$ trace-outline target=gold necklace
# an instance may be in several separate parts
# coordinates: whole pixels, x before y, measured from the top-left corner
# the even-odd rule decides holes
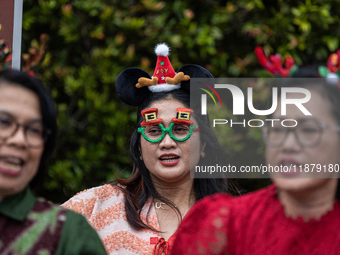
[[[169,208],[165,208],[161,205],[165,205],[165,203],[163,202],[155,202],[155,208],[158,209],[168,210],[172,208],[171,207]],[[174,206],[177,208],[182,205],[189,202],[189,200],[186,201],[180,204]]]

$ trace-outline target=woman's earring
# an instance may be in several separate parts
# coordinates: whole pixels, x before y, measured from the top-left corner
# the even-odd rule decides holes
[[[143,160],[143,158],[141,154],[140,159],[142,162]]]
[[[205,152],[201,152],[201,157],[204,158],[205,156]]]

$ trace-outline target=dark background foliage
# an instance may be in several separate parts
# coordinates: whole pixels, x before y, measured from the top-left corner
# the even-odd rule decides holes
[[[145,0],[140,1],[96,0],[24,0],[23,35],[23,53],[32,45],[39,45],[37,41],[41,33],[47,33],[50,37],[46,57],[36,72],[50,90],[56,103],[59,116],[59,126],[58,149],[51,160],[44,186],[40,194],[56,202],[62,202],[81,190],[102,184],[113,178],[117,174],[128,176],[132,168],[128,147],[130,134],[135,127],[136,109],[125,105],[117,97],[115,90],[115,79],[123,69],[133,66],[142,68],[152,75],[156,60],[153,50],[156,43],[167,42],[171,48],[170,58],[175,70],[185,64],[194,63],[206,67],[216,77],[271,77],[257,62],[253,53],[255,46],[259,45],[263,46],[267,54],[279,53],[284,57],[288,55],[293,56],[298,65],[325,63],[330,53],[334,52],[339,46],[340,24],[339,20],[340,6],[338,0],[284,0],[255,0],[221,1],[215,0],[167,1]],[[263,147],[258,131],[240,132],[236,130],[232,132],[229,148],[231,155],[242,153],[248,157],[262,157]],[[246,191],[257,189],[267,184],[269,180],[240,180],[240,186]],[[247,150],[246,141],[259,144],[257,150]]]

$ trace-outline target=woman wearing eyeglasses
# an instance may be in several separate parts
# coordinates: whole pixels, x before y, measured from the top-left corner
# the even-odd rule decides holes
[[[158,59],[153,78],[146,72],[137,68],[130,68],[125,70],[118,76],[116,84],[118,95],[125,103],[134,106],[138,106],[136,128],[131,137],[130,148],[134,166],[131,176],[127,179],[117,179],[118,185],[108,184],[103,186],[90,189],[75,196],[63,205],[83,214],[98,232],[109,254],[169,254],[179,223],[196,201],[210,194],[222,191],[228,191],[227,180],[219,179],[190,179],[190,172],[196,165],[221,160],[220,155],[212,153],[213,149],[219,145],[212,131],[206,118],[199,114],[200,107],[194,107],[195,101],[190,105],[190,93],[189,78],[211,78],[212,76],[206,69],[195,65],[187,65],[180,68],[176,74],[167,57],[169,50],[166,45],[162,44],[156,47],[156,52]]]
[[[217,195],[204,199],[196,204],[179,228],[172,254],[227,254],[231,255],[302,254],[339,254],[340,246],[340,200],[339,184],[340,144],[340,89],[337,85],[321,82],[317,79],[295,79],[296,84],[287,84],[291,86],[302,87],[310,91],[312,100],[302,105],[313,115],[306,115],[294,105],[287,105],[287,115],[281,116],[281,105],[279,100],[277,109],[270,118],[280,120],[262,130],[266,145],[265,154],[267,164],[284,169],[271,175],[273,185],[255,192],[234,199],[224,195]],[[292,77],[301,78],[310,78],[317,77],[318,72],[317,68],[302,68]],[[287,128],[283,127],[280,122],[284,119],[296,120],[298,124],[286,122]],[[302,98],[301,94],[291,93],[287,98]]]
[[[88,224],[82,216],[61,208],[41,199],[37,199],[29,189],[41,184],[45,169],[45,161],[54,149],[56,132],[56,116],[53,102],[44,88],[40,81],[22,72],[10,70],[0,72],[0,230],[0,254],[6,255],[15,254],[19,255],[40,254],[67,254],[71,255],[80,254],[107,254],[96,233]]]

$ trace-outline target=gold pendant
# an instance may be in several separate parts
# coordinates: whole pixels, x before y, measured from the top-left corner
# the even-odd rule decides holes
[[[162,205],[166,203],[160,202],[155,202],[155,208],[158,209],[165,209]]]

